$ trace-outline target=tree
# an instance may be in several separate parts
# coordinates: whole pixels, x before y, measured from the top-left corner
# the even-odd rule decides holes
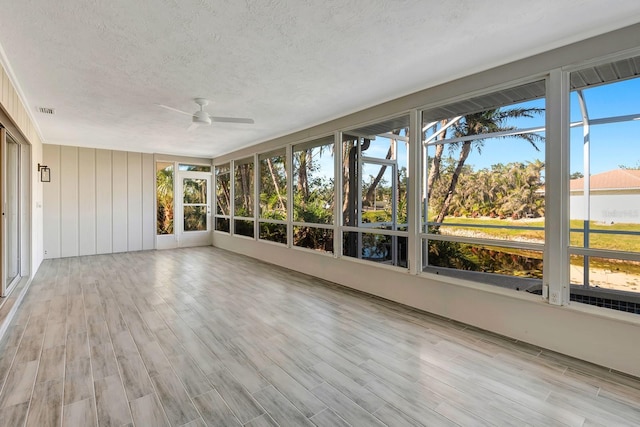
[[[431,190],[434,184],[438,181],[440,177],[441,161],[444,150],[444,144],[437,144],[435,147],[435,154],[432,160],[432,164],[429,170],[427,185],[427,200],[430,200],[431,194]],[[445,127],[449,121],[446,119],[440,121],[441,129],[440,136],[436,139],[441,140],[446,138],[447,129]],[[435,131],[435,125],[434,128]]]
[[[640,170],[640,160],[636,162],[637,163],[633,166],[621,165],[617,166],[621,169],[628,170]]]
[[[173,166],[172,164],[164,168],[158,169],[156,173],[157,209],[157,234],[173,234],[174,226],[173,216],[174,210],[174,192],[173,188],[174,184],[173,171]]]
[[[581,172],[577,171],[570,175],[570,179],[577,179],[585,177],[583,176],[585,175]]]
[[[375,192],[383,176],[386,171],[387,165],[382,165],[378,173],[372,182],[367,191],[363,201],[367,206],[373,206],[375,201]],[[390,146],[386,155],[384,159],[395,159],[395,156],[397,141],[396,139],[390,139]],[[401,130],[393,130],[392,134],[396,135],[400,135]]]
[[[514,108],[504,109],[496,108],[477,113],[469,114],[451,126],[455,138],[516,130],[515,126],[507,126],[506,122],[510,119],[519,118],[532,118],[544,110],[537,108]],[[448,185],[445,196],[435,221],[438,225],[434,226],[434,231],[439,231],[439,224],[443,222],[445,217],[449,212],[465,163],[473,148],[476,148],[480,153],[484,140],[493,136],[487,134],[487,138],[455,142],[448,145],[451,152],[459,148],[459,155]],[[526,140],[532,144],[535,149],[539,150],[535,143],[543,141],[543,137],[534,133],[524,133],[510,136]],[[434,157],[433,164],[439,163],[441,159]],[[497,138],[506,138],[506,136],[500,136]]]
[[[260,185],[259,189],[260,215],[263,218],[282,220],[286,220],[287,204],[287,177],[285,163],[285,156],[283,152],[282,154],[270,156],[259,161],[259,173]]]
[[[235,165],[235,215],[242,217],[253,217],[253,179],[254,167],[253,162],[248,162]]]

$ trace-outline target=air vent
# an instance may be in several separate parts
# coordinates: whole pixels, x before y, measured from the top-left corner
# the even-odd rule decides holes
[[[38,107],[37,110],[41,113],[50,115],[54,115],[55,113],[55,109],[51,108],[43,107]]]

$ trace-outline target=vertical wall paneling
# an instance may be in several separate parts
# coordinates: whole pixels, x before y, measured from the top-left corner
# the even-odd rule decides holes
[[[127,209],[128,196],[127,183],[128,178],[127,174],[128,170],[127,163],[127,152],[119,151],[112,151],[112,210],[113,222],[112,239],[113,243],[112,252],[125,252],[128,250],[127,221],[128,216]]]
[[[87,148],[80,148],[78,154],[78,163],[79,171],[78,178],[79,186],[78,190],[79,198],[79,255],[92,255],[96,253],[96,156],[95,149]]]
[[[3,68],[2,71],[2,92],[1,96],[0,101],[3,105],[7,105],[9,89],[9,79],[7,75],[4,70]]]
[[[30,224],[31,212],[31,195],[29,191],[21,191],[20,193],[22,207],[21,209],[20,232],[22,243],[20,249],[20,263],[21,261],[20,271],[23,276],[30,274],[31,265],[31,251],[32,243],[29,238],[31,228]],[[20,144],[21,155],[20,162],[21,162],[20,179],[23,185],[27,188],[31,188],[31,177],[34,169],[31,166],[31,146],[27,144]]]
[[[61,221],[60,231],[61,237],[61,248],[60,257],[78,256],[78,210],[78,147],[61,146],[60,150],[60,199]]]
[[[51,182],[47,183],[43,183],[43,225],[44,233],[43,238],[44,258],[60,258],[60,174],[61,170],[60,165],[60,151],[61,147],[56,145],[43,145],[43,163],[50,167],[50,174]]]
[[[97,149],[96,154],[96,236],[96,250],[97,254],[112,253],[112,151]]]
[[[154,249],[155,245],[155,228],[156,218],[154,197],[155,191],[155,171],[153,158],[153,154],[142,154],[142,249],[147,250]]]
[[[142,199],[142,157],[141,153],[128,152],[127,194],[128,198],[127,206],[128,250],[133,251],[142,250],[142,240],[143,236],[142,225],[143,224],[142,217],[143,204]]]
[[[156,243],[156,219],[155,198],[156,180],[154,154],[54,145],[46,144],[44,148],[44,164],[50,166],[52,183],[44,183],[44,202],[45,258],[53,258],[155,249]],[[194,159],[199,163],[207,159]]]

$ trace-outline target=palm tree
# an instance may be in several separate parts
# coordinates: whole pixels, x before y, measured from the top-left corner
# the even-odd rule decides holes
[[[173,164],[164,168],[158,169],[156,173],[157,208],[157,234],[173,234],[174,222],[173,223],[174,201],[174,192],[173,188],[174,184],[173,173]]]
[[[468,114],[451,127],[455,138],[516,130],[515,126],[506,126],[505,122],[509,119],[520,118],[531,118],[543,111],[539,108],[516,108],[504,109],[496,108],[477,113]],[[447,188],[445,197],[435,220],[436,224],[433,229],[436,233],[445,217],[449,212],[464,165],[471,151],[475,147],[480,153],[485,138],[458,142],[449,144],[450,151],[460,148],[458,159]],[[543,141],[543,137],[534,133],[525,133],[511,136],[525,140],[532,144],[535,149],[539,150],[536,143]],[[439,163],[440,159],[433,158],[433,164]],[[508,136],[500,136],[497,138],[505,138]],[[491,134],[486,136],[491,139]]]

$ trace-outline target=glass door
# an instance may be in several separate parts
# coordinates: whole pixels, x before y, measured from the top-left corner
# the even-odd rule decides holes
[[[0,157],[2,165],[2,243],[2,296],[6,296],[14,285],[19,281],[20,275],[20,150],[20,145],[16,142],[2,128],[2,153]]]
[[[179,172],[178,179],[179,200],[180,206],[176,208],[177,213],[178,237],[179,247],[208,245],[212,244],[211,227],[211,174],[200,172]]]

